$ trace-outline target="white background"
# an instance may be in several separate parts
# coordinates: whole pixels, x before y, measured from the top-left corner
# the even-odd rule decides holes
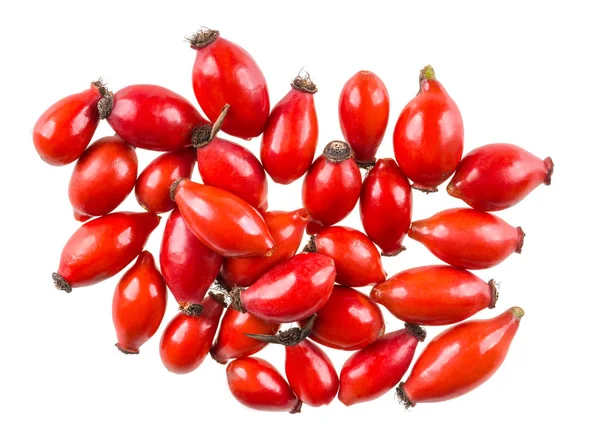
[[[598,14],[582,2],[499,2],[494,5],[423,2],[361,2],[300,2],[272,5],[255,0],[250,2],[81,2],[4,2],[0,8],[1,92],[0,96],[2,216],[2,285],[0,303],[0,433],[118,434],[123,433],[241,433],[245,434],[400,433],[488,434],[560,431],[566,433],[597,433],[598,313],[598,185],[599,143]],[[418,70],[429,62],[462,111],[465,127],[465,151],[490,142],[513,142],[541,157],[552,156],[557,167],[550,187],[542,186],[515,208],[498,213],[509,223],[522,226],[527,234],[522,255],[514,255],[498,267],[476,273],[486,280],[493,277],[502,283],[499,306],[476,317],[489,317],[517,304],[527,311],[505,363],[492,379],[470,394],[446,403],[422,404],[406,413],[390,393],[372,403],[345,408],[339,401],[320,409],[305,407],[300,415],[259,413],[238,405],[228,391],[223,367],[208,358],[197,372],[183,377],[166,372],[157,353],[160,333],[142,347],[140,356],[125,356],[117,351],[111,317],[112,293],[120,275],[94,287],[78,288],[69,295],[55,291],[49,274],[56,270],[62,246],[78,225],[73,219],[66,191],[72,167],[47,167],[35,153],[30,134],[37,117],[58,98],[85,89],[91,80],[103,76],[113,91],[134,83],[162,84],[194,101],[190,78],[195,55],[182,38],[203,25],[221,30],[222,36],[242,45],[254,56],[266,75],[273,106],[288,90],[290,81],[301,67],[308,69],[319,88],[316,100],[321,132],[319,150],[330,140],[341,138],[337,117],[337,99],[344,82],[361,68],[375,71],[388,86],[391,99],[390,124],[378,157],[393,157],[391,136],[399,111],[417,92]],[[384,262],[389,275],[409,267],[439,262],[423,247],[408,239],[406,253]],[[414,219],[423,218],[445,208],[462,205],[442,191],[434,195],[414,194]],[[285,187],[270,183],[270,208],[288,210],[300,207],[300,183]],[[283,348],[271,347],[260,353],[283,371]],[[146,246],[156,256],[165,218]],[[350,354],[330,351],[338,370]],[[140,172],[156,154],[139,151]],[[140,210],[132,194],[119,209]],[[343,224],[360,227],[357,208]],[[400,322],[387,315],[388,332],[402,327]],[[163,326],[177,311],[171,298]],[[96,138],[111,133],[103,122]],[[256,153],[259,140],[245,144]],[[429,328],[430,338],[442,329]]]

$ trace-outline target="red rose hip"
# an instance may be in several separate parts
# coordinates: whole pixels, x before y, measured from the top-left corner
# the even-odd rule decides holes
[[[317,92],[317,88],[308,75],[304,77],[297,76],[291,84],[292,88],[289,92],[273,109],[269,117],[262,139],[260,151],[260,157],[266,171],[276,183],[288,184],[298,179],[307,172],[313,161],[316,149],[318,137],[318,123],[313,94]]]
[[[455,267],[467,269],[483,269],[492,267],[500,263],[513,253],[520,253],[522,248],[525,234],[520,227],[513,227],[498,217],[487,213],[465,208],[456,208],[440,212],[426,219],[413,222],[408,234],[413,239],[423,244],[439,259]]]
[[[339,99],[338,108],[341,129],[344,137],[354,152],[356,161],[362,164],[375,164],[375,156],[384,136],[389,118],[389,96],[386,86],[377,75],[369,71],[359,71],[346,82],[343,88]]]
[[[136,262],[122,277],[117,285],[113,298],[112,313],[118,340],[116,347],[125,354],[139,354],[139,348],[155,334],[161,323],[166,309],[167,297],[165,283],[160,273],[156,268],[154,259],[151,253],[143,250]]]
[[[543,160],[517,146],[503,143],[484,145],[472,151],[463,158],[447,188],[448,193],[452,196],[461,199],[473,208],[483,211],[496,211],[508,208],[518,203],[541,184],[550,185],[554,165],[550,157]]]
[[[137,156],[134,148],[117,136],[110,136],[98,140],[85,150],[75,165],[69,184],[69,199],[73,207],[75,219],[79,221],[85,221],[92,217],[105,215],[113,211],[118,205],[122,203],[132,190],[136,182],[138,163]]]
[[[404,108],[397,121],[393,137],[395,158],[401,170],[413,183],[414,188],[428,192],[437,192],[437,186],[450,177],[460,162],[463,151],[463,141],[464,135],[462,118],[458,107],[435,76],[432,66],[427,66],[421,70],[419,79],[420,85],[420,91]]]

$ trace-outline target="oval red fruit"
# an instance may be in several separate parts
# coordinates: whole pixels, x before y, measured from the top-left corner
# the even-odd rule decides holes
[[[383,267],[381,257],[375,245],[362,233],[351,228],[339,226],[333,226],[323,230],[313,237],[307,248],[311,251],[330,257],[334,260],[336,271],[336,282],[344,286],[357,287],[372,285],[383,282],[387,275]]]
[[[456,208],[440,212],[426,219],[413,222],[408,234],[412,238],[426,246],[433,254],[443,261],[455,267],[467,269],[483,269],[492,267],[500,263],[513,253],[520,253],[522,248],[525,234],[520,227],[513,227],[498,217],[487,213],[465,208]]]
[[[191,177],[196,160],[196,153],[194,149],[190,148],[186,149],[163,153],[153,160],[142,172],[139,176],[135,185],[135,193],[138,203],[146,210],[153,213],[163,213],[172,210],[175,206],[169,195],[171,185],[178,179]]]
[[[408,407],[423,402],[438,402],[458,397],[476,388],[490,378],[498,369],[504,360],[524,314],[522,308],[514,307],[494,318],[485,320],[475,320],[462,323],[444,331],[431,341],[417,360],[407,380],[398,387],[397,395]]]
[[[261,319],[271,322],[288,323],[307,318],[319,310],[327,301],[332,291],[335,278],[335,267],[332,259],[323,255],[312,253],[301,253],[274,267],[240,295],[241,308]]]
[[[260,152],[261,161],[266,171],[276,183],[288,184],[298,179],[307,172],[313,161],[316,149],[318,137],[318,120],[315,107],[313,94],[318,90],[308,75],[303,78],[298,76],[292,83],[292,88],[288,93],[272,110],[262,137]]]
[[[497,298],[496,286],[492,280],[487,283],[468,271],[448,266],[438,265],[413,268],[399,273],[373,288],[370,294],[372,300],[384,306],[395,316],[405,322],[426,325],[445,325],[459,322],[486,308],[494,308]]]
[[[273,323],[264,321],[248,313],[243,313],[231,308],[225,311],[217,337],[211,351],[212,357],[218,362],[224,364],[230,359],[239,358],[252,355],[265,347],[269,343],[246,336],[245,334],[275,335],[278,331],[280,327],[280,323]]]
[[[199,32],[190,38],[191,47],[196,50],[196,57],[192,74],[192,82],[196,98],[203,111],[213,123],[217,119],[223,107],[228,104],[232,107],[224,123],[222,130],[231,135],[245,139],[259,136],[264,130],[269,114],[270,106],[268,90],[264,75],[254,60],[246,50],[220,36],[218,31],[206,29]]]
[[[554,165],[550,157],[543,160],[517,146],[503,143],[484,145],[472,151],[463,158],[447,188],[448,194],[462,200],[475,209],[483,211],[496,211],[508,208],[518,203],[541,184],[550,185]]]
[[[160,356],[165,367],[171,372],[178,374],[186,374],[192,372],[201,365],[209,351],[219,323],[220,318],[224,308],[222,304],[211,296],[207,296],[202,302],[203,310],[199,316],[192,316],[180,311],[165,328],[160,344]]]
[[[67,165],[80,157],[90,142],[97,128],[100,118],[97,105],[101,102],[110,104],[111,98],[110,93],[99,80],[91,84],[90,89],[66,97],[60,100],[47,109],[36,122],[33,131],[33,142],[37,152],[46,163],[55,166]]]
[[[383,256],[394,256],[405,249],[402,244],[410,226],[412,215],[412,194],[409,182],[393,159],[386,158],[378,160],[373,168],[369,171],[364,180],[360,197],[360,214],[363,226],[368,237],[381,248]]]
[[[75,219],[79,221],[85,221],[92,217],[108,214],[124,201],[134,187],[137,176],[138,161],[135,149],[117,136],[110,136],[95,141],[91,146],[87,148],[78,160],[73,170],[69,185],[69,199],[73,207]]]
[[[317,407],[329,404],[335,397],[338,391],[339,383],[339,379],[331,361],[324,351],[308,340],[304,340],[293,346],[285,346],[286,353],[285,368],[286,376],[291,387],[294,392],[302,402],[310,406]]]
[[[384,394],[396,385],[402,378],[409,367],[414,355],[418,342],[425,339],[425,331],[417,325],[407,325],[405,329],[386,334],[378,340],[353,354],[345,363],[340,374],[340,381],[339,400],[347,406],[376,399]]]
[[[231,361],[226,370],[229,389],[238,402],[253,409],[263,411],[274,411],[295,413],[300,412],[302,403],[296,396],[281,374],[268,362],[259,358],[245,357]]]
[[[413,187],[428,192],[437,192],[437,186],[450,177],[458,165],[462,157],[464,133],[462,118],[458,107],[435,76],[432,66],[426,66],[420,73],[420,92],[405,106],[398,119],[393,136],[395,158],[404,174],[414,182]]]
[[[54,285],[59,289],[70,293],[73,287],[89,286],[114,276],[138,256],[143,249],[151,233],[159,225],[160,217],[153,214],[147,213],[116,212],[92,220],[84,224],[72,235],[63,248],[57,273],[53,273]]]
[[[336,224],[348,215],[356,204],[360,195],[362,180],[360,171],[352,156],[352,151],[347,143],[339,141],[333,141],[326,146],[322,156],[316,159],[305,176],[302,189],[302,196],[303,204],[309,213],[313,221],[321,227],[326,227]],[[311,230],[309,223],[309,233],[314,234]]]
[[[371,164],[375,162],[375,156],[386,130],[389,118],[389,97],[387,89],[382,80],[375,74],[369,71],[359,71],[346,82],[341,92],[338,105],[338,110],[341,129],[344,137],[354,152],[356,161],[360,163]]]
[[[161,270],[168,287],[179,304],[184,308],[192,304],[200,304],[206,293],[216,278],[222,265],[223,258],[198,240],[188,228],[179,210],[175,208],[171,213],[166,223],[160,249],[160,262]]]
[[[155,334],[159,327],[165,314],[167,299],[165,282],[156,267],[154,259],[151,253],[143,250],[136,262],[122,277],[117,285],[113,298],[112,311],[113,321],[117,334],[118,341],[116,345],[118,349],[127,354],[139,354],[139,348]]]
[[[194,106],[182,96],[162,86],[141,84],[128,86],[115,93],[113,109],[100,114],[106,119],[115,132],[127,142],[135,147],[157,151],[171,151],[178,150],[191,145],[192,132],[196,127],[207,123]]]
[[[224,261],[221,275],[227,286],[232,287],[236,286],[247,287],[255,283],[258,279],[275,266],[293,256],[297,251],[302,239],[309,217],[305,209],[299,209],[291,212],[275,211],[266,212],[263,216],[270,233],[274,239],[275,247],[273,254],[269,257],[227,258]]]
[[[218,254],[229,257],[265,256],[271,254],[274,247],[274,242],[269,232],[266,224],[259,212],[237,196],[219,188],[198,184],[187,179],[183,179],[175,183],[171,190],[171,196],[175,201],[190,231],[203,243]]]

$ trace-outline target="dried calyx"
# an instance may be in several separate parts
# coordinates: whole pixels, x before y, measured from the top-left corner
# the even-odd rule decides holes
[[[169,189],[169,195],[171,200],[175,202],[175,198],[176,190],[178,186],[181,182],[185,180],[190,180],[187,178],[183,177],[173,182]]]
[[[108,90],[105,83],[103,83],[102,78],[98,79],[90,84],[97,89],[101,96],[101,98],[97,104],[97,107],[100,119],[106,119],[110,114],[113,108],[114,102],[114,98],[113,93]]]
[[[409,407],[414,407],[415,405],[408,397],[404,389],[404,382],[401,382],[396,389],[395,394],[396,399],[403,404],[406,409],[411,408]]]
[[[309,73],[305,72],[305,74],[303,75],[298,74],[294,79],[291,84],[292,87],[297,90],[313,94],[317,92],[317,87],[310,77]]]
[[[193,303],[185,303],[180,305],[179,310],[185,314],[193,317],[197,317],[201,315],[204,309],[204,308],[201,304]]]
[[[309,240],[306,246],[303,248],[302,252],[306,252],[315,253],[317,252],[316,244],[314,235],[311,235]]]
[[[192,144],[195,148],[200,148],[205,146],[209,144],[214,138],[220,130],[227,114],[230,108],[230,104],[226,104],[223,108],[221,112],[216,120],[213,124],[204,124],[195,128],[192,132],[192,136],[191,140]]]
[[[426,336],[426,332],[424,328],[420,326],[415,324],[405,323],[404,325],[408,332],[410,333],[421,342],[425,340]]]
[[[235,286],[230,289],[228,293],[230,300],[229,307],[234,309],[242,313],[246,313],[246,310],[242,303],[241,298],[241,293],[246,289],[242,287]]]
[[[285,346],[295,346],[308,337],[311,333],[317,315],[313,314],[302,328],[294,327],[284,331],[281,331],[274,335],[245,333],[244,335],[257,340],[268,343],[284,345]]]
[[[70,285],[66,280],[66,279],[56,272],[51,274],[54,281],[55,287],[59,290],[69,293],[72,291],[72,287]]]
[[[490,303],[488,307],[488,308],[492,309],[495,308],[497,301],[498,301],[499,293],[498,294],[499,283],[498,283],[492,279],[488,281],[488,284],[490,288],[490,297],[491,295]]]
[[[214,42],[220,35],[219,30],[214,30],[204,27],[203,27],[195,33],[190,37],[185,38],[190,44],[190,48],[199,49],[205,47]]]
[[[323,152],[324,157],[330,162],[335,163],[340,163],[354,156],[351,147],[346,142],[340,141],[333,141],[327,144]]]

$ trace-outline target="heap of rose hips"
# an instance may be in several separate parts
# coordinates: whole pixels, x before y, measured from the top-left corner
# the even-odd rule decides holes
[[[77,221],[86,221],[65,244],[53,282],[65,292],[110,278],[138,258],[117,284],[113,300],[113,318],[120,351],[134,354],[157,331],[165,313],[168,287],[181,308],[163,332],[159,353],[168,371],[181,374],[196,370],[209,352],[215,360],[226,365],[227,380],[233,396],[244,405],[261,410],[298,412],[302,404],[321,407],[337,396],[346,406],[375,399],[396,386],[396,396],[408,406],[458,397],[486,381],[502,364],[525,311],[516,306],[491,319],[461,322],[485,308],[493,308],[498,298],[493,280],[487,283],[468,271],[497,265],[522,247],[524,233],[491,213],[517,204],[541,183],[549,184],[553,166],[550,158],[543,160],[514,145],[500,143],[481,146],[463,157],[463,122],[458,108],[428,65],[419,73],[420,90],[399,115],[393,137],[395,158],[375,159],[388,122],[389,100],[385,84],[373,73],[361,70],[345,83],[339,101],[340,125],[345,141],[331,141],[313,162],[318,140],[318,122],[313,97],[318,90],[308,75],[295,77],[288,94],[271,110],[265,77],[252,57],[242,48],[206,28],[189,39],[196,56],[192,77],[194,93],[208,121],[182,96],[156,85],[131,85],[112,95],[101,82],[93,82],[90,89],[58,101],[37,120],[32,141],[43,160],[58,167],[76,161],[68,191]],[[427,219],[411,222],[411,187],[431,193],[454,173],[446,191],[472,207],[444,210]],[[380,255],[397,255],[407,234],[447,264],[408,269],[386,279]],[[303,176],[302,210],[268,211],[266,173],[277,183],[288,184]],[[285,344],[285,378],[267,361],[252,356],[269,343]],[[400,383],[425,332],[421,325],[449,325],[457,323],[434,338],[424,349],[407,379]],[[159,256],[160,273],[144,245],[164,213],[169,211]],[[259,160],[243,145],[218,137],[220,131],[245,140],[262,135]],[[353,352],[338,375],[322,346]],[[405,323],[406,328],[386,333],[379,303]],[[137,148],[163,152],[137,176]],[[336,225],[352,211],[358,202],[364,231]],[[144,212],[113,212],[133,189]],[[117,134],[89,143],[101,118],[106,120]],[[313,236],[303,252],[297,254],[305,230]],[[196,162],[203,184],[189,181]],[[369,297],[352,288],[373,286]],[[296,323],[300,326],[278,332],[283,323]],[[363,181],[359,167],[368,169]]]

